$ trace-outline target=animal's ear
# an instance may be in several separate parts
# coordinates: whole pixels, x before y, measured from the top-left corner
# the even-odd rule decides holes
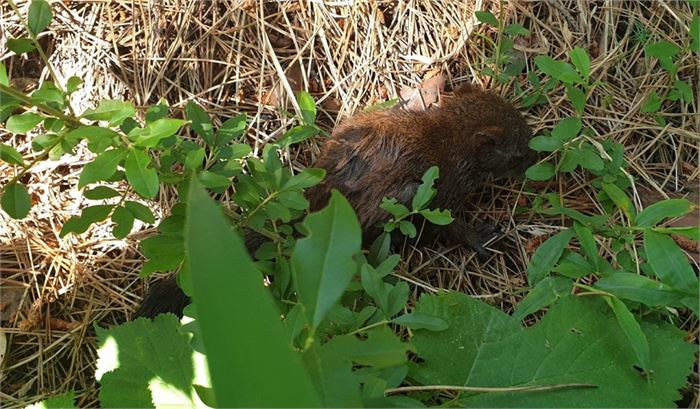
[[[464,83],[454,90],[454,94],[457,95],[465,95],[476,92],[480,91],[481,89],[477,86],[473,84],[469,83]]]
[[[482,128],[476,132],[475,136],[475,140],[480,144],[495,144],[505,137],[505,129],[500,126],[488,126]]]

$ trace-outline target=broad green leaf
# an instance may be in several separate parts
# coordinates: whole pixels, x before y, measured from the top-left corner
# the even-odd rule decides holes
[[[66,140],[73,140],[77,141],[83,138],[88,139],[88,149],[95,153],[102,153],[109,147],[115,145],[119,142],[119,134],[108,128],[96,126],[81,126],[71,131],[66,134]]]
[[[535,57],[535,63],[542,72],[558,80],[567,84],[580,83],[585,83],[585,82],[576,71],[573,66],[565,62],[555,60],[551,57],[543,55]]]
[[[392,323],[404,326],[411,329],[425,329],[431,331],[442,331],[448,328],[448,325],[446,321],[440,318],[421,313],[411,313],[399,316],[391,320]]]
[[[308,92],[304,91],[300,91],[297,95],[297,101],[299,105],[304,123],[307,125],[314,125],[316,120],[317,112],[314,99]]]
[[[420,210],[426,207],[431,202],[437,191],[433,187],[435,180],[439,178],[439,168],[436,166],[432,166],[426,171],[422,177],[422,182],[419,186],[412,200],[412,210]]]
[[[379,235],[371,245],[367,257],[368,261],[371,265],[376,266],[380,264],[386,260],[389,254],[391,241],[391,237],[390,234],[384,232]]]
[[[91,206],[82,209],[80,216],[73,216],[63,224],[62,228],[59,234],[60,237],[64,237],[69,233],[80,234],[84,233],[93,224],[103,221],[107,218],[114,207],[114,205],[97,205]]]
[[[693,211],[696,207],[696,205],[686,199],[667,199],[654,203],[647,207],[637,215],[635,221],[637,226],[642,227],[651,227],[666,218],[673,218],[681,216]]]
[[[7,86],[9,86],[9,80],[6,67],[4,63],[0,63],[0,84]]]
[[[159,188],[159,180],[156,170],[151,167],[151,158],[146,152],[135,149],[130,151],[125,161],[125,174],[130,184],[139,195],[152,200],[158,192]]]
[[[549,306],[562,297],[568,296],[571,291],[573,284],[572,280],[562,277],[553,277],[549,276],[540,281],[518,304],[512,317],[520,321],[527,316],[538,311],[543,308]]]
[[[176,270],[180,265],[183,260],[185,255],[184,242],[181,237],[159,235],[150,237],[141,241],[140,246],[144,256],[149,259],[144,264],[140,273],[140,277],[145,277],[154,272],[164,272]]]
[[[32,39],[26,38],[9,38],[6,43],[6,47],[17,54],[22,54],[30,52],[35,49],[35,45]]]
[[[622,330],[630,342],[634,351],[640,367],[646,370],[651,368],[650,354],[648,341],[639,324],[635,318],[622,301],[614,297],[603,297],[613,311]]]
[[[529,385],[583,384],[597,386],[593,388],[574,388],[546,391],[463,394],[458,404],[464,407],[672,407],[681,395],[676,391],[687,384],[687,376],[692,370],[696,346],[684,341],[684,333],[670,325],[659,322],[643,322],[641,327],[649,342],[651,379],[643,377],[633,366],[639,361],[629,345],[629,341],[602,299],[591,297],[564,297],[554,304],[539,322],[529,328],[522,328],[519,321],[482,302],[457,293],[422,297],[414,310],[436,316],[448,322],[449,328],[441,333],[415,329],[412,341],[424,362],[411,368],[410,378],[423,385],[453,385],[479,387],[517,387]]]
[[[296,189],[303,188],[308,188],[316,185],[322,181],[326,173],[325,169],[317,168],[307,168],[299,173],[293,176],[282,186],[282,190]]]
[[[322,346],[316,344],[302,353],[305,365],[324,407],[362,407],[359,381],[353,370],[352,362],[349,358],[338,353],[333,347],[326,344]]]
[[[388,212],[397,218],[405,216],[411,212],[402,204],[397,202],[397,200],[393,198],[391,199],[383,198],[382,202],[379,207]]]
[[[594,171],[601,171],[604,169],[605,165],[603,161],[597,152],[589,145],[585,144],[582,148],[578,150],[579,154],[578,161],[579,164],[582,168]]]
[[[663,283],[667,284],[678,290],[697,295],[698,289],[698,277],[691,266],[686,255],[670,237],[664,234],[647,229],[644,233],[644,247],[646,254],[647,260],[652,267],[655,273]]]
[[[298,240],[292,254],[293,273],[299,299],[304,306],[307,318],[313,328],[317,327],[331,308],[338,300],[345,290],[351,279],[359,269],[353,257],[359,253],[361,244],[361,231],[357,217],[347,200],[337,191],[333,189],[328,206],[320,211],[307,216],[303,224],[309,233],[307,237]]]
[[[124,205],[128,211],[129,210],[135,218],[144,222],[148,224],[155,224],[155,217],[151,211],[148,207],[140,203],[132,201],[125,201]]]
[[[166,118],[162,118],[148,124],[147,124],[145,128],[134,128],[128,135],[129,138],[134,141],[134,146],[141,147],[156,147],[160,141],[176,134],[185,123],[185,120]]]
[[[403,220],[399,222],[399,228],[402,234],[409,237],[410,238],[415,238],[417,234],[417,230],[414,224],[410,221],[406,220]]]
[[[665,40],[649,44],[644,47],[644,52],[646,57],[655,57],[659,59],[668,59],[673,57],[681,51],[680,47],[673,43]]]
[[[589,57],[587,53],[583,48],[579,47],[575,47],[569,54],[572,62],[577,70],[586,81],[588,81],[590,74],[590,61]]]
[[[21,166],[25,166],[24,161],[22,156],[15,148],[11,146],[6,144],[0,143],[0,160],[4,161],[4,162]]]
[[[559,263],[551,270],[569,278],[576,279],[592,274],[598,269],[582,256],[578,253],[567,251],[565,253],[561,258]]]
[[[189,171],[201,169],[203,167],[203,163],[205,159],[205,151],[203,147],[196,148],[198,149],[188,151],[184,161],[185,169]]]
[[[563,145],[562,141],[552,136],[544,135],[538,135],[531,139],[528,143],[529,147],[534,150],[540,152],[553,152],[561,148]]]
[[[2,198],[0,199],[0,203],[3,209],[8,215],[14,219],[22,219],[27,216],[32,205],[30,196],[25,185],[15,182],[5,186],[2,193]]]
[[[36,91],[32,92],[30,99],[35,104],[44,104],[57,109],[63,109],[65,102],[64,98],[65,96],[64,92],[51,82],[45,81]]]
[[[483,11],[479,10],[474,13],[477,19],[481,22],[485,24],[487,24],[497,28],[499,27],[499,22],[495,15],[488,11]]]
[[[105,407],[159,407],[169,406],[190,407],[204,407],[193,400],[192,385],[196,371],[200,370],[193,365],[193,350],[189,343],[191,335],[185,332],[174,314],[161,314],[151,321],[143,318],[105,329],[95,325],[98,341],[98,357],[95,377],[100,383],[99,394],[100,404]]]
[[[630,199],[625,192],[620,189],[617,185],[611,183],[603,182],[601,186],[605,192],[610,198],[625,215],[627,219],[631,222],[635,221],[636,214],[636,210]]]
[[[113,234],[117,239],[121,239],[127,236],[131,231],[133,227],[134,221],[134,217],[130,211],[123,207],[119,207],[115,209],[112,215],[112,220],[115,224],[113,230]]]
[[[189,190],[185,231],[186,262],[191,275],[194,302],[197,308],[202,340],[207,353],[213,387],[216,392],[216,405],[223,407],[243,407],[318,406],[320,401],[298,355],[290,346],[278,311],[268,290],[264,287],[262,274],[257,270],[238,235],[232,231],[220,208],[208,195],[196,178],[192,178]],[[311,240],[319,232],[311,214],[306,222],[312,233]],[[336,192],[327,209],[336,209],[338,197]],[[315,257],[321,247],[317,247],[310,257]],[[323,211],[315,215],[323,219]],[[304,274],[320,270],[305,270]],[[359,251],[359,225],[357,229]]]
[[[133,103],[129,101],[111,100],[102,100],[98,103],[98,107],[94,109],[87,109],[82,115],[82,117],[89,120],[104,121],[109,121],[110,125],[119,125],[127,118],[133,117],[135,115],[136,111]]]
[[[214,145],[214,135],[212,123],[207,113],[197,104],[193,101],[189,101],[186,106],[186,115],[188,120],[191,121],[191,128],[205,141],[207,145],[212,146]]]
[[[210,171],[204,171],[199,174],[199,179],[203,186],[210,189],[223,189],[228,187],[231,183],[230,178]]]
[[[168,115],[170,107],[169,106],[168,101],[162,98],[158,103],[158,104],[150,106],[147,111],[145,117],[147,124],[155,121],[159,119],[164,118]]]
[[[25,113],[18,115],[11,116],[7,121],[5,125],[6,130],[12,133],[19,134],[23,134],[35,128],[38,124],[42,122],[44,118],[36,113],[30,112],[25,112]]]
[[[594,285],[597,288],[615,295],[620,298],[642,303],[651,307],[668,306],[680,306],[680,301],[683,296],[678,291],[667,285],[638,274],[622,272],[619,272],[599,279]]]
[[[59,395],[58,395],[37,403],[27,406],[26,409],[60,409],[75,408],[74,395],[76,394],[72,391]]]
[[[49,3],[45,0],[32,0],[29,7],[27,21],[29,30],[32,34],[36,35],[43,31],[51,22],[53,15]]]
[[[316,126],[308,125],[299,125],[301,126],[296,126],[287,131],[277,143],[282,147],[287,147],[293,144],[299,143],[316,135],[321,131]]]
[[[97,157],[96,159],[84,166],[79,179],[78,188],[81,188],[88,184],[109,179],[116,171],[118,165],[125,156],[127,152],[121,148],[117,148],[106,151]]]
[[[367,339],[362,341],[353,335],[344,335],[335,337],[327,343],[327,348],[333,349],[337,353],[342,356],[346,357],[357,364],[378,367],[388,367],[396,365],[405,364],[407,360],[406,354],[410,347],[408,344],[402,342],[400,338],[393,333],[388,327],[384,326],[367,331]]]
[[[284,191],[279,194],[277,198],[280,204],[287,207],[291,209],[304,210],[309,207],[309,203],[301,191]]]
[[[567,142],[573,139],[578,135],[582,128],[582,122],[580,118],[576,117],[569,117],[560,121],[555,127],[552,131],[552,136],[558,139],[562,142]]]
[[[446,225],[450,224],[454,220],[451,214],[450,210],[446,210],[434,209],[433,210],[427,209],[420,210],[420,214],[433,224],[438,225]]]
[[[362,286],[367,294],[374,300],[379,310],[385,312],[385,316],[389,308],[388,296],[388,292],[381,277],[372,266],[365,264],[361,267],[360,276]]]
[[[586,95],[583,91],[576,87],[570,84],[566,84],[566,90],[567,96],[570,101],[574,107],[575,110],[578,115],[582,115],[585,109],[586,104],[587,100]]]
[[[654,227],[653,231],[666,234],[676,234],[685,237],[689,238],[695,241],[700,241],[700,227]]]
[[[221,147],[227,144],[232,140],[242,135],[246,128],[246,123],[247,117],[244,113],[237,116],[227,119],[218,130],[217,139],[217,146]],[[245,156],[244,154],[239,157]]]
[[[83,193],[84,197],[91,200],[99,200],[111,198],[120,196],[120,193],[113,189],[109,187],[105,186],[98,186],[94,188],[87,190]]]
[[[548,180],[553,178],[555,174],[555,166],[548,162],[543,162],[530,166],[526,171],[526,176],[530,179],[536,181],[543,181]]]
[[[528,265],[527,271],[528,275],[528,282],[532,285],[536,285],[550,273],[574,234],[573,229],[568,229],[558,233],[544,241],[537,249],[532,256]]]
[[[652,91],[648,98],[644,103],[641,108],[641,113],[651,113],[659,111],[662,105],[663,99],[655,92],[657,91]]]

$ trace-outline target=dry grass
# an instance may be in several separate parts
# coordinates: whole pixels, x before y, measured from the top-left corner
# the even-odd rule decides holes
[[[385,1],[333,1],[277,2],[221,0],[196,1],[68,0],[52,2],[55,19],[40,39],[60,77],[76,75],[84,79],[84,87],[72,100],[78,113],[101,98],[129,98],[143,107],[165,97],[177,111],[193,98],[220,121],[244,111],[251,118],[246,140],[258,151],[266,142],[281,136],[290,121],[285,112],[299,113],[292,94],[304,88],[319,100],[320,121],[329,131],[339,119],[371,104],[398,96],[402,86],[417,87],[427,78],[442,74],[449,85],[469,80],[491,88],[490,79],[481,74],[489,51],[477,34],[496,35],[491,28],[475,24],[472,10],[498,6],[481,0]],[[36,204],[27,220],[13,221],[0,211],[0,283],[2,287],[2,326],[8,345],[2,369],[0,399],[5,407],[19,407],[67,390],[75,390],[81,406],[97,406],[93,324],[109,325],[127,320],[146,289],[138,274],[142,261],[136,242],[153,231],[145,227],[122,242],[112,239],[109,226],[99,226],[78,237],[58,238],[59,227],[86,203],[76,189],[78,173],[91,153],[83,149],[75,156],[40,164],[26,179]],[[655,63],[644,60],[643,45],[652,38],[684,43],[691,15],[686,2],[549,1],[507,3],[506,18],[530,29],[532,37],[515,45],[521,55],[530,57],[543,53],[560,59],[574,46],[586,47],[592,59],[592,77],[607,84],[594,88],[583,121],[593,129],[593,141],[606,136],[624,144],[630,174],[636,178],[634,201],[638,206],[665,196],[689,196],[697,202],[700,115],[697,102],[681,109],[679,104],[666,105],[664,113],[669,125],[662,127],[639,109],[649,93],[673,86],[672,80]],[[441,287],[477,295],[509,312],[523,294],[527,261],[542,236],[561,229],[562,219],[516,213],[517,203],[532,197],[516,182],[491,184],[469,199],[474,205],[467,218],[498,223],[506,233],[495,245],[492,258],[479,262],[470,251],[457,248],[403,249],[407,262],[401,275],[413,285],[415,295]],[[15,57],[5,48],[4,40],[23,31],[6,3],[0,4],[0,60],[6,63],[16,85],[31,89],[48,74],[37,61]],[[578,173],[537,188],[558,192],[569,206],[585,212],[598,212],[587,173]],[[534,130],[544,129],[573,113],[559,90],[550,95],[548,103],[526,112]],[[318,151],[318,141],[306,142],[287,159],[296,170],[310,165]],[[698,90],[698,56],[686,55],[679,62],[681,76]],[[177,199],[174,190],[164,188],[153,207],[163,216]],[[0,128],[0,139],[33,156],[26,137],[12,137]],[[698,321],[690,318],[682,326],[697,341]],[[13,175],[15,170],[0,162],[0,179]],[[496,90],[518,103],[509,85]],[[698,407],[697,378],[691,398],[690,406]],[[598,243],[609,254],[609,242]],[[28,2],[17,2],[24,11]]]

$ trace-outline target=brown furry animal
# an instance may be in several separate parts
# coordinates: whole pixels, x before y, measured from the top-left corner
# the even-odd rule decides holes
[[[535,161],[535,153],[527,147],[532,133],[523,118],[509,103],[497,96],[468,84],[456,90],[454,97],[447,99],[440,108],[419,112],[409,112],[397,108],[381,111],[358,114],[340,124],[326,143],[314,166],[327,170],[324,181],[306,192],[313,211],[320,209],[328,202],[331,189],[336,188],[347,198],[357,212],[367,246],[381,231],[380,224],[389,217],[379,206],[384,197],[395,198],[408,207],[426,170],[435,165],[439,166],[440,176],[436,183],[437,193],[429,207],[449,209],[455,214],[464,209],[466,196],[475,190],[489,177],[515,176]],[[156,284],[145,299],[136,316],[154,316],[160,312],[173,312],[180,315],[188,299],[174,283],[174,279]],[[430,237],[441,235],[450,241],[467,245],[484,256],[482,230],[472,228],[458,218],[453,223],[443,227],[427,225],[426,235]],[[256,250],[248,245],[249,253]]]

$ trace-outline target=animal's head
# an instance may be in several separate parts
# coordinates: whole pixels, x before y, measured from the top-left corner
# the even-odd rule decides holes
[[[457,89],[451,104],[466,121],[465,128],[472,131],[470,143],[476,154],[475,159],[479,167],[497,177],[518,176],[536,160],[536,153],[528,147],[528,143],[532,136],[531,130],[520,113],[508,102],[496,95],[471,85],[467,85]]]

